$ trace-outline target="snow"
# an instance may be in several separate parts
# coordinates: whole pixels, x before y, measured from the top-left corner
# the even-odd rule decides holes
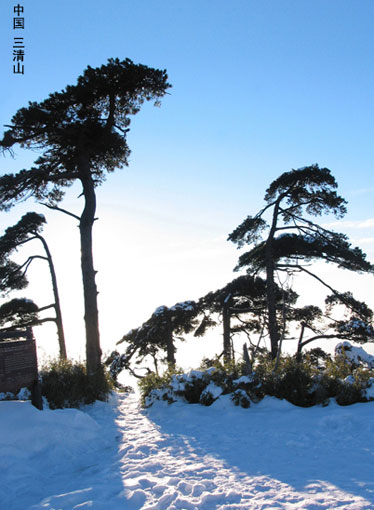
[[[207,372],[209,371],[190,370],[187,375],[186,380],[187,381],[192,381],[195,379],[201,379],[205,377]],[[212,368],[214,372],[215,368],[213,367],[209,370],[212,370]]]
[[[184,311],[194,311],[195,309],[196,303],[192,301],[187,301],[183,302],[180,302],[169,308],[165,306],[161,306],[157,307],[153,314],[155,316],[163,315],[164,314],[168,311],[176,312],[181,310]]]
[[[343,324],[338,328],[340,332],[350,332],[360,330],[366,331],[366,335],[372,336],[373,334],[373,327],[365,322],[357,318],[353,318],[348,322],[349,323]]]
[[[209,395],[215,400],[216,399],[222,394],[223,390],[221,387],[217,386],[214,382],[210,382],[208,386],[204,389],[201,395],[203,398]]]
[[[374,508],[374,486],[373,469],[374,401],[342,408],[332,401],[328,407],[298,408],[287,402],[268,397],[247,409],[233,406],[229,395],[222,395],[209,407],[176,403],[156,402],[148,411],[140,410],[136,394],[114,394],[108,403],[98,402],[81,410],[68,409],[38,411],[27,401],[0,401],[0,464],[2,468],[0,487],[0,507],[9,510],[215,510],[309,509],[369,510]]]
[[[364,392],[364,398],[366,398],[368,400],[374,400],[374,378],[372,377],[370,377],[368,381],[368,383],[367,387]]]
[[[192,301],[184,301],[186,302],[181,302],[177,303],[172,307],[169,309],[172,311],[177,311],[181,310],[188,311],[194,311],[196,303]]]
[[[374,356],[367,353],[362,347],[354,346],[348,341],[344,341],[337,344],[335,348],[335,354],[341,354],[344,350],[344,355],[352,362],[358,365],[362,363],[366,364],[370,368],[374,368]]]
[[[154,316],[164,315],[163,314],[169,309],[165,306],[158,306],[153,313]]]
[[[249,376],[241,376],[240,378],[233,380],[233,383],[237,385],[242,384],[247,384],[252,383],[254,379],[253,376],[253,375]]]
[[[173,392],[183,392],[185,389],[186,380],[184,379],[183,375],[172,375],[170,383],[170,387]]]

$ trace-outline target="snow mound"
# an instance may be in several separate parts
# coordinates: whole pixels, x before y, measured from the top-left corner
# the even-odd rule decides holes
[[[215,382],[210,382],[207,387],[203,390],[200,397],[200,401],[203,403],[208,403],[208,405],[210,404],[218,398],[219,398],[222,393],[223,393],[223,389],[219,386],[214,383]]]
[[[353,346],[349,341],[345,341],[337,344],[335,348],[336,355],[343,355],[351,362],[355,364],[360,365],[361,363],[365,364],[370,368],[374,368],[374,356],[368,353],[361,347]]]
[[[39,411],[28,401],[2,401],[0,405],[1,418],[0,423],[0,451],[8,450],[13,452],[14,460],[19,456],[23,458],[34,455],[42,451],[55,449],[59,445],[66,449],[71,449],[82,443],[93,441],[99,433],[100,427],[89,415],[76,409],[52,410]]]

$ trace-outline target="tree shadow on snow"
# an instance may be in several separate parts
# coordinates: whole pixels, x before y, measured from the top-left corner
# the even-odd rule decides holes
[[[147,417],[158,426],[162,435],[167,436],[176,457],[183,451],[197,453],[207,463],[229,469],[245,482],[245,478],[264,477],[279,481],[299,493],[312,494],[328,491],[339,491],[364,498],[369,502],[374,503],[374,452],[373,439],[374,428],[373,419],[374,403],[358,404],[347,407],[339,407],[335,402],[324,408],[318,407],[306,409],[296,407],[285,401],[268,398],[248,409],[234,407],[225,396],[223,402],[218,401],[208,408],[197,404],[157,404],[145,412]]]

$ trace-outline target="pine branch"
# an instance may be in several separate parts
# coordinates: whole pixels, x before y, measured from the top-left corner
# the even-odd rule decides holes
[[[72,217],[78,220],[79,222],[81,219],[81,217],[76,215],[73,213],[57,206],[52,206],[52,205],[41,202],[39,202],[40,204],[52,210],[56,210]]]
[[[289,215],[292,216],[293,219],[306,223],[316,228],[316,231],[319,232],[321,231],[327,233],[327,234],[331,234],[331,231],[321,226],[316,224],[311,221],[292,213],[292,214]]]
[[[22,328],[31,327],[35,326],[35,327],[47,322],[56,322],[56,319],[52,318],[45,318],[43,319],[36,319],[31,321],[27,321],[19,324],[17,324],[16,328]],[[11,331],[14,330],[15,326],[11,324],[11,326],[2,327],[0,328],[1,332]]]
[[[306,340],[305,340],[299,344],[301,349],[306,345],[307,345],[312,342],[319,339],[331,339],[335,338],[340,339],[349,339],[350,337],[349,335],[345,335],[340,333],[335,333],[337,334],[325,334],[317,335]]]
[[[25,267],[24,272],[23,270],[23,275],[25,275],[31,263],[34,259],[49,260],[45,257],[40,255],[33,255],[35,256],[30,256],[19,268],[17,271],[19,271],[23,268]]]
[[[314,278],[327,288],[343,303],[352,311],[355,312],[356,310],[352,306],[349,301],[344,298],[344,295],[333,288],[316,275],[310,271],[305,268],[305,266],[297,265],[293,265],[281,264],[278,266],[293,268],[299,270],[297,271],[302,271],[308,274]]]
[[[48,309],[53,308],[55,309],[56,306],[54,302],[53,304],[51,304],[37,309],[39,310],[36,311],[40,312],[44,311]]]

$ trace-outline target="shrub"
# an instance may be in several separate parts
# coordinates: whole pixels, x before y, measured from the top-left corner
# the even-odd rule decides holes
[[[46,398],[51,409],[65,408],[70,407],[78,408],[84,405],[92,403],[97,400],[106,401],[110,393],[113,388],[112,383],[103,366],[102,372],[94,376],[87,375],[85,365],[79,362],[68,360],[56,359],[58,360],[52,360],[45,364],[40,371],[42,390],[42,395]]]
[[[250,406],[251,401],[246,391],[245,391],[241,389],[237,389],[233,393],[232,392],[231,399],[236,406],[240,406],[244,408],[249,408]]]
[[[205,388],[202,392],[200,396],[200,400],[199,400],[202,405],[209,406],[223,393],[223,388],[215,383],[214,381],[211,381]]]
[[[148,407],[153,404],[153,400],[169,400],[169,393],[168,389],[171,382],[173,376],[177,376],[183,372],[179,369],[171,366],[161,375],[152,372],[146,375],[146,376],[139,380],[138,385],[141,395],[141,403],[144,407]],[[155,390],[165,390],[162,394],[158,391],[156,394]],[[153,398],[151,395],[153,391]]]
[[[331,396],[335,397],[338,405],[350,405],[357,402],[364,402],[371,399],[367,394],[367,390],[371,385],[371,379],[374,374],[373,370],[361,365],[354,363],[342,353],[339,353],[334,359],[327,362],[324,374],[324,379],[325,385],[328,389]]]
[[[314,404],[315,378],[318,373],[316,367],[311,364],[307,358],[299,362],[294,357],[288,356],[281,357],[277,369],[275,360],[272,360],[267,357],[260,359],[255,369],[257,377],[261,382],[261,389],[264,394],[287,400],[295,405],[303,407],[308,407]]]
[[[0,395],[0,400],[17,400],[17,396],[14,393],[10,392],[1,392]]]
[[[205,376],[199,377],[194,375],[190,377],[187,375],[185,383],[185,388],[183,392],[183,396],[187,402],[192,404],[200,402],[200,398],[203,392],[208,385],[208,378]]]
[[[342,384],[340,392],[336,396],[336,401],[339,405],[344,406],[351,405],[358,402],[362,402],[367,400],[363,396],[362,389],[359,385],[347,383]]]
[[[236,379],[245,374],[246,367],[245,363],[241,361],[237,362],[232,360],[224,364],[218,357],[211,359],[205,358],[203,359],[199,368],[204,371],[214,367],[216,370],[215,374],[223,374],[234,379]]]
[[[257,386],[258,382],[255,378],[243,377],[239,378],[243,368],[241,364],[236,364],[224,365],[216,359],[214,360],[204,360],[200,370],[192,370],[184,375],[180,369],[166,371],[162,376],[152,373],[146,376],[138,383],[141,393],[142,404],[146,407],[150,407],[156,400],[162,400],[172,403],[181,398],[189,403],[199,403],[206,406],[210,406],[221,394],[226,394],[231,393],[238,388],[249,397],[252,394],[254,402],[259,400],[252,388]],[[243,407],[248,407],[247,402],[243,399]]]
[[[302,355],[300,359],[287,355],[281,356],[277,365],[266,353],[257,358],[253,373],[245,376],[245,364],[239,363],[222,364],[218,359],[204,360],[199,370],[192,370],[186,374],[168,371],[162,376],[152,374],[143,379],[140,384],[144,403],[149,407],[156,400],[165,400],[171,403],[181,398],[190,403],[198,403],[209,406],[222,394],[230,394],[233,404],[248,408],[252,402],[256,403],[266,395],[286,400],[297,406],[308,407],[318,404],[327,405],[330,398],[335,398],[338,404],[345,405],[374,400],[374,370],[352,362],[342,355],[332,358],[319,349]]]

